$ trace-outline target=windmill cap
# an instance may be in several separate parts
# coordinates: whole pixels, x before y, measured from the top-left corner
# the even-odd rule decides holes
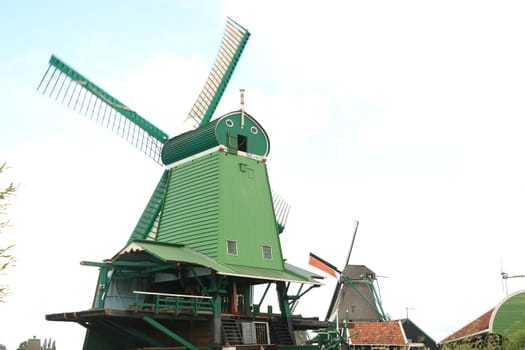
[[[169,165],[182,160],[199,154],[208,150],[222,146],[230,152],[238,152],[264,158],[269,154],[270,146],[269,138],[266,132],[258,122],[249,114],[241,110],[238,110],[224,115],[194,130],[189,131],[172,138],[164,145],[162,152],[162,160],[165,165]]]

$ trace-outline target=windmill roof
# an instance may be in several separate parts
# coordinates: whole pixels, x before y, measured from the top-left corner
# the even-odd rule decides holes
[[[385,321],[383,322],[354,322],[354,328],[350,329],[350,334],[356,334],[351,337],[351,343],[355,345],[406,345],[408,342],[403,329],[401,321]]]
[[[491,334],[510,335],[514,332],[523,332],[525,329],[525,291],[521,290],[505,297],[499,304],[457,331],[444,339],[440,343],[448,343],[483,334]]]
[[[284,269],[280,270],[228,264],[221,264],[214,259],[182,244],[177,244],[143,240],[136,240],[129,244],[116,255],[112,260],[118,260],[132,253],[146,253],[155,257],[164,262],[179,262],[193,264],[203,266],[211,269],[222,275],[274,281],[282,281],[321,285],[316,279],[320,277],[315,274],[299,268],[287,263],[284,264]]]
[[[431,350],[438,349],[438,345],[432,337],[431,337],[420,328],[414,322],[408,318],[400,320],[403,326],[404,331],[407,338],[408,342],[412,342],[423,343],[427,348]]]
[[[489,333],[489,327],[490,319],[494,310],[494,307],[479,317],[475,319],[454,333],[445,338],[441,343],[447,343],[460,340],[468,337],[485,333]]]
[[[353,279],[360,278],[367,275],[375,276],[375,273],[365,265],[346,265],[343,271],[343,274]]]
[[[304,275],[297,273],[294,266],[287,263],[286,262],[285,267],[282,271],[278,270],[260,268],[256,267],[235,265],[226,266],[234,272],[226,271],[216,271],[220,274],[230,276],[236,276],[240,277],[267,280],[292,282],[314,284],[321,284],[313,279],[315,275]]]

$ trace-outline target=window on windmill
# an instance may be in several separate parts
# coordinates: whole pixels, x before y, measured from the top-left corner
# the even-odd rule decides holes
[[[262,250],[263,256],[264,259],[271,260],[273,259],[272,252],[272,247],[270,246],[262,246]]]
[[[247,152],[247,145],[248,141],[246,136],[242,135],[237,135],[237,148],[238,150],[243,152]]]
[[[236,255],[238,254],[237,247],[237,241],[231,240],[227,240],[227,254],[230,255]]]
[[[238,135],[236,134],[227,133],[227,146],[229,149],[236,150],[238,149]]]

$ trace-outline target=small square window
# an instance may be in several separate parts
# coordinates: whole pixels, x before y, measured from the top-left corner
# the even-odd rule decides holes
[[[238,254],[237,249],[237,241],[231,240],[227,240],[227,254],[230,255],[236,255]]]
[[[272,260],[273,256],[272,255],[272,247],[270,246],[262,246],[262,248],[263,258],[268,260]]]

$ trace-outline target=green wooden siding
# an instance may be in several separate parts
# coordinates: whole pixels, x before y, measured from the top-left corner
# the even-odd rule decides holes
[[[223,116],[219,119],[216,125],[216,136],[218,144],[224,145],[231,148],[228,138],[232,137],[236,138],[238,134],[246,137],[247,141],[246,152],[260,156],[267,156],[270,150],[270,145],[268,136],[260,124],[252,117],[246,113],[244,113],[244,125],[242,125],[242,115],[240,111],[237,111]]]
[[[265,163],[239,155],[223,152],[215,152],[171,168],[166,193],[166,197],[161,215],[157,241],[171,243],[181,243],[215,259],[220,263],[261,268],[283,270],[283,260],[267,172]],[[227,255],[227,241],[235,241],[237,245],[237,255]],[[263,255],[263,246],[267,251],[271,248],[271,259]]]
[[[216,154],[212,154],[174,168],[170,170],[170,175],[164,208],[161,216],[157,241],[175,243],[182,243],[202,253],[215,258],[217,254],[217,242],[219,215],[219,176],[218,158]]]
[[[495,313],[491,332],[507,336],[511,336],[515,333],[521,333],[525,331],[525,292],[519,292],[507,298],[499,307],[495,309]]]
[[[275,269],[283,269],[283,263],[270,189],[265,164],[255,160],[235,155],[224,153],[221,157],[220,167],[221,181],[220,216],[220,227],[221,235],[218,242],[220,255],[220,261],[229,264]],[[226,243],[229,239],[237,242],[238,255],[228,255],[226,251]],[[263,258],[263,245],[272,247],[272,260]]]
[[[270,148],[268,135],[259,123],[252,117],[245,112],[243,116],[239,110],[225,115],[203,126],[191,131],[186,132],[171,139],[164,145],[162,152],[162,160],[164,164],[168,165],[189,157],[217,146],[222,145],[236,150],[238,146],[238,137],[244,137],[246,144],[245,152],[261,156],[267,156]]]
[[[218,119],[197,129],[184,133],[173,138],[168,141],[163,148],[162,153],[162,161],[167,165],[186,158],[198,153],[219,145],[219,144],[215,135],[215,127],[218,121]]]

